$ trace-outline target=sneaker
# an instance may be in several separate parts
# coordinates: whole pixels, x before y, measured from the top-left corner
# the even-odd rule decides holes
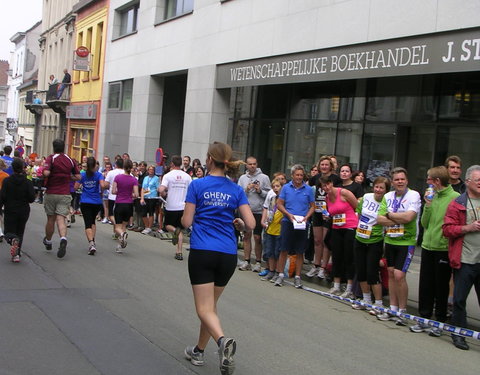
[[[302,281],[300,277],[295,277],[294,280],[294,287],[298,289],[304,288],[303,287]]]
[[[19,255],[15,255],[12,259],[12,262],[15,263],[19,263],[20,261],[20,257]]]
[[[74,214],[72,215],[71,216],[70,221],[72,224],[76,222],[76,219]]]
[[[325,270],[324,268],[320,268],[318,272],[317,277],[321,279],[325,279]]]
[[[355,300],[355,295],[350,291],[345,291],[339,296],[346,299],[350,299]]]
[[[161,234],[165,234],[165,231],[161,230],[163,229],[159,229],[158,228],[157,233]]]
[[[440,328],[434,327],[430,329],[428,333],[430,335],[428,336],[436,337],[440,337],[442,334],[442,330]]]
[[[18,248],[19,250],[19,239],[17,238],[13,238],[11,241],[11,245],[10,252],[12,259],[13,262],[14,260],[14,258],[19,255]]]
[[[120,244],[117,244],[116,250],[115,251],[120,254],[123,253],[123,250]]]
[[[140,232],[140,233],[144,231],[146,228],[141,227],[137,227],[132,230],[135,232]]]
[[[368,311],[370,315],[375,316],[376,316],[381,313],[382,309],[381,311],[380,308],[386,308],[382,305],[375,305],[375,303],[369,311]]]
[[[204,353],[194,351],[195,347],[193,346],[189,346],[185,349],[184,353],[187,359],[191,361],[192,364],[196,366],[200,366],[204,365]]]
[[[275,283],[279,276],[279,275],[276,271],[273,276],[270,280],[271,283]]]
[[[112,236],[112,240],[118,240],[119,238],[117,234],[115,232]]]
[[[174,258],[177,260],[181,260],[179,261],[183,260],[183,256],[182,253],[176,253]]]
[[[469,346],[466,341],[464,337],[460,336],[461,335],[452,334],[451,336],[453,344],[456,348],[463,350],[469,350]]]
[[[407,319],[404,318],[399,316],[394,319],[395,320],[395,324],[398,326],[407,326],[408,322]]]
[[[314,264],[311,268],[306,274],[307,277],[311,277],[310,278],[318,275],[320,268],[315,266]]]
[[[220,371],[222,375],[230,375],[234,373],[235,365],[233,357],[236,351],[236,341],[232,338],[222,338],[220,342],[219,348],[218,350]]]
[[[109,222],[108,218],[105,217],[101,222],[104,224],[107,224]]]
[[[358,301],[361,303],[356,303],[352,304],[352,309],[359,310],[367,310],[367,306],[363,305],[366,304],[372,305],[371,304],[371,302],[369,300],[368,302],[362,299],[362,300]]]
[[[252,271],[255,272],[259,273],[261,270],[261,264],[262,263],[258,262],[252,267]]]
[[[245,271],[250,270],[252,269],[251,264],[246,261],[243,261],[239,267],[238,269],[241,271]]]
[[[377,319],[382,321],[386,321],[395,320],[395,316],[392,315],[387,312],[383,312],[376,315]]]
[[[423,332],[429,328],[430,327],[426,324],[421,322],[418,322],[418,323],[414,325],[409,327],[410,332],[419,333]]]
[[[89,246],[88,255],[95,255],[96,251],[96,247],[95,244],[92,244]]]
[[[121,248],[126,248],[127,244],[128,233],[127,232],[123,232],[121,235],[120,242]]]
[[[59,258],[63,258],[64,257],[66,253],[67,241],[66,239],[61,239],[59,248],[57,253],[57,257]]]
[[[145,228],[142,232],[141,230],[141,234],[147,235],[151,233],[152,231],[152,229],[150,228]]]
[[[47,239],[45,236],[43,239],[43,243],[45,247],[45,249],[49,251],[52,250],[52,244],[50,241],[48,244]]]
[[[275,274],[275,272],[271,271],[269,271],[268,274],[261,278],[261,280],[266,281],[270,281],[274,278]]]
[[[128,224],[126,228],[129,230],[135,229],[134,228],[134,224],[129,224],[129,226]]]
[[[327,292],[330,294],[338,296],[342,293],[340,289],[333,287]]]
[[[258,275],[262,277],[268,275],[270,273],[269,269],[265,268],[267,269],[265,269],[260,272],[259,273]]]
[[[284,282],[284,277],[279,275],[278,275],[274,283],[275,287],[276,286],[282,287]]]
[[[181,233],[181,228],[175,228],[175,230],[173,234],[172,240],[172,244],[175,245],[179,244],[178,243],[178,238],[180,231]]]

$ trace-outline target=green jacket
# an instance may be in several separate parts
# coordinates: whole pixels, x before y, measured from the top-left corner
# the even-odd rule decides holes
[[[448,242],[447,238],[443,236],[442,227],[447,208],[452,200],[459,196],[459,193],[455,192],[450,184],[449,186],[435,193],[435,195],[430,206],[425,206],[421,219],[421,223],[424,229],[424,232],[422,244],[422,248],[435,251],[448,251]]]

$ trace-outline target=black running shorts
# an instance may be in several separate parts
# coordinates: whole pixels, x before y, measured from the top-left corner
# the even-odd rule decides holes
[[[197,285],[211,283],[213,282],[215,286],[222,287],[226,286],[234,272],[237,264],[237,254],[229,254],[216,251],[191,249],[188,258],[188,268],[191,285]]]

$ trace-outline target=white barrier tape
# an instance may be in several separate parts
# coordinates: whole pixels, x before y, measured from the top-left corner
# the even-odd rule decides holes
[[[364,303],[356,300],[335,295],[308,287],[304,286],[302,289],[322,296],[337,300],[360,305],[382,312],[386,312],[393,316],[401,317],[405,319],[429,325],[429,326],[438,328],[448,332],[457,334],[458,335],[475,339],[480,341],[480,332],[443,323],[430,319],[420,317],[410,314],[397,312],[386,308]],[[287,281],[285,279],[285,283],[294,286],[293,282]]]

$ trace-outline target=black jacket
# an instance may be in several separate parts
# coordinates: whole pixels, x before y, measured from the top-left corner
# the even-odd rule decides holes
[[[30,207],[29,204],[33,202],[35,198],[34,188],[32,182],[26,178],[25,174],[19,174],[15,173],[8,177],[3,181],[3,185],[0,194],[0,207],[4,206],[5,213],[14,212],[29,211]]]

